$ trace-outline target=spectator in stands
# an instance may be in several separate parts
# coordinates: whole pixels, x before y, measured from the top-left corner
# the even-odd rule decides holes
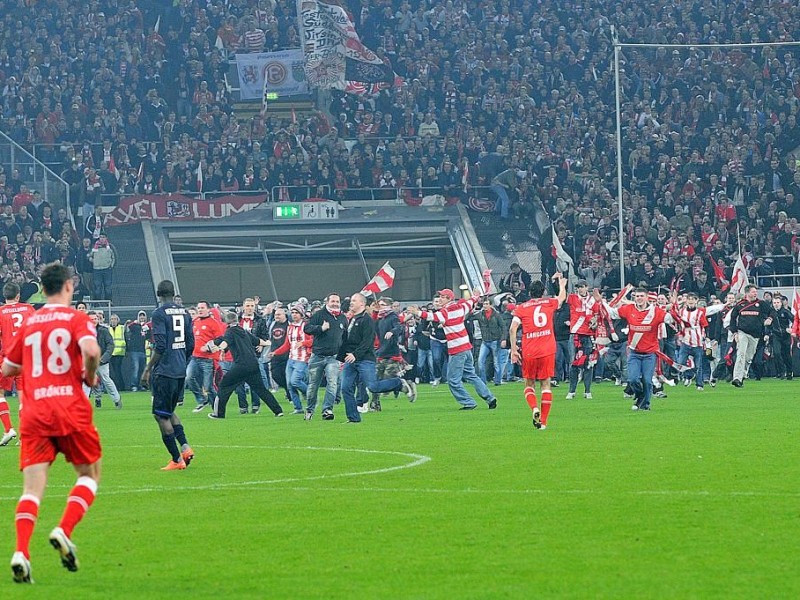
[[[513,291],[513,283],[518,282],[523,289],[527,289],[531,282],[531,277],[529,273],[521,268],[519,264],[515,262],[510,265],[510,272],[502,278],[499,285],[500,291],[507,292]]]
[[[110,243],[105,233],[101,233],[99,238],[92,248],[89,258],[92,264],[93,300],[112,300],[112,292],[113,272],[116,261],[116,251]]]

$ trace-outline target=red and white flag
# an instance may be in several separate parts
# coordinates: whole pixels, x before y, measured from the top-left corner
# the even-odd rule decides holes
[[[197,191],[202,194],[203,189],[204,175],[202,165],[202,161],[198,163],[196,171],[196,179]]]
[[[387,261],[376,274],[361,291],[363,293],[371,293],[376,295],[392,287],[395,276],[395,271]]]
[[[484,291],[485,294],[489,294],[491,290],[493,282],[491,277],[492,271],[491,269],[486,269],[482,272],[482,276]]]
[[[748,274],[741,255],[737,259],[733,269],[732,278],[731,276],[730,292],[736,294],[740,294],[744,292],[744,288],[749,284]]]
[[[792,305],[792,310],[794,314],[794,318],[792,326],[792,331],[795,336],[800,336],[800,291],[795,288]]]

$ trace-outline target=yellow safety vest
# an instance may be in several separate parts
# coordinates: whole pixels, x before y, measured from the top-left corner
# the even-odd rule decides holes
[[[120,324],[115,327],[108,326],[114,340],[114,349],[111,356],[125,356],[126,352],[125,329],[124,325]]]

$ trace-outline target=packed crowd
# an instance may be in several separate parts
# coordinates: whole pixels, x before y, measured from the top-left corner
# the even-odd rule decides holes
[[[3,213],[0,228],[0,281],[17,283],[22,290],[23,301],[38,304],[44,301],[39,275],[46,264],[57,261],[75,270],[75,299],[112,300],[113,269],[116,263],[116,251],[108,239],[102,207],[92,204],[85,219],[77,218],[75,226],[65,207],[55,209],[42,195],[39,190],[29,189],[16,168],[9,173],[0,165],[0,206]]]
[[[269,190],[284,185],[310,186],[316,195],[345,195],[350,188],[405,188],[462,200],[491,188],[499,217],[529,222],[540,201],[556,223],[565,247],[583,270],[618,272],[620,238],[635,246],[629,266],[670,279],[677,268],[712,277],[707,265],[679,265],[679,257],[717,250],[725,270],[740,251],[755,275],[791,272],[798,249],[800,173],[791,152],[797,143],[800,70],[797,47],[701,48],[690,44],[734,42],[786,42],[797,38],[798,6],[774,1],[745,9],[741,3],[683,1],[651,10],[635,2],[563,5],[514,0],[497,3],[457,0],[430,5],[416,1],[348,2],[363,42],[391,63],[404,84],[372,96],[335,93],[330,107],[297,123],[261,115],[241,122],[234,113],[225,77],[228,53],[298,47],[294,1],[183,1],[157,11],[131,1],[99,0],[75,9],[65,0],[53,0],[9,6],[0,21],[0,127],[23,145],[37,144],[37,156],[63,164],[77,207],[93,207],[102,193],[198,192],[200,166],[203,191]],[[625,49],[622,55],[622,110],[625,228],[619,232],[615,195],[614,86],[611,25],[622,41],[685,44],[686,49]]]

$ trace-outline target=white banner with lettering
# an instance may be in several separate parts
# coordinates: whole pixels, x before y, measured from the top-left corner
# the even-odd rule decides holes
[[[301,49],[293,49],[277,52],[245,54],[236,54],[236,60],[239,79],[241,99],[261,99],[264,91],[277,93],[278,97],[304,94],[308,94],[308,86],[305,78],[303,53]]]

